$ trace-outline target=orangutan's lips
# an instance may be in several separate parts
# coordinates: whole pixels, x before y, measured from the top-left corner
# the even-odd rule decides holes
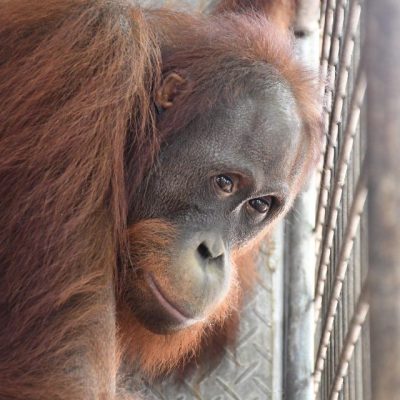
[[[181,325],[188,326],[200,321],[200,319],[193,318],[185,315],[182,311],[178,310],[176,306],[167,299],[151,274],[146,273],[145,278],[148,285],[153,294],[159,303],[171,317],[175,320]]]

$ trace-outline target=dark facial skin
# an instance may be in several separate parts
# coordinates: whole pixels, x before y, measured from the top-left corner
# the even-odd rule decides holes
[[[227,295],[232,279],[232,250],[241,248],[269,225],[272,221],[285,212],[293,199],[292,186],[301,168],[297,160],[301,145],[301,124],[293,96],[285,84],[276,80],[259,95],[247,96],[232,107],[221,106],[191,124],[181,133],[172,137],[162,148],[158,165],[149,177],[144,198],[140,219],[160,218],[173,224],[176,229],[176,238],[168,250],[171,255],[171,264],[166,268],[150,270],[152,278],[137,279],[138,291],[142,300],[136,302],[135,311],[144,324],[155,332],[166,332],[181,329],[200,320],[204,320]],[[168,117],[166,109],[164,118]]]

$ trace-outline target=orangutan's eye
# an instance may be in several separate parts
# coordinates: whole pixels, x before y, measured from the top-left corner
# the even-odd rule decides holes
[[[272,196],[266,196],[258,198],[252,199],[249,202],[250,207],[257,212],[262,214],[266,214],[269,210],[270,209],[273,202],[273,200]]]
[[[215,182],[220,190],[224,192],[225,193],[230,194],[233,192],[234,188],[234,184],[233,179],[226,175],[219,175],[215,177]]]

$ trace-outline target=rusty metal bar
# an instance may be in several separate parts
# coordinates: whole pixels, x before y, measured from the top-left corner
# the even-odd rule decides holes
[[[325,224],[325,230],[319,258],[315,298],[315,318],[318,320],[325,283],[326,276],[330,258],[331,251],[341,199],[347,173],[348,165],[359,120],[360,111],[363,101],[366,88],[366,79],[365,74],[361,69],[358,71],[356,83],[352,95],[350,110],[344,135],[343,143],[340,150],[339,160],[337,164],[337,169],[331,197],[331,202]]]
[[[354,315],[350,323],[350,327],[346,336],[340,356],[339,363],[336,369],[335,377],[332,386],[329,397],[329,400],[337,400],[342,389],[343,385],[343,380],[347,373],[349,363],[352,358],[355,346],[359,338],[362,327],[366,319],[370,305],[366,301],[363,291],[357,304]]]
[[[337,72],[337,80],[336,84],[332,110],[329,114],[329,119],[325,114],[325,122],[328,130],[327,139],[327,143],[322,170],[316,218],[316,233],[319,246],[319,259],[323,248],[322,241],[325,212],[328,202],[330,183],[332,174],[334,155],[334,150],[337,144],[338,129],[338,125],[341,121],[342,112],[344,100],[346,96],[346,91],[348,80],[349,70],[352,58],[354,46],[354,39],[360,18],[361,8],[361,0],[353,0],[350,6],[349,17],[344,36],[342,53]],[[337,17],[335,21],[333,36],[334,37],[328,63],[333,66],[338,64],[338,60],[340,49],[340,44],[341,32],[343,28],[345,1],[342,1],[338,9]],[[334,81],[335,77],[332,70],[330,78]],[[323,62],[321,67],[324,67]],[[328,110],[325,110],[326,115]]]
[[[366,174],[363,168],[359,179],[351,208],[342,247],[340,253],[336,270],[336,274],[334,284],[330,295],[326,314],[316,358],[314,373],[314,392],[317,393],[319,388],[319,384],[321,380],[321,374],[323,370],[325,362],[327,349],[330,342],[331,335],[333,328],[333,324],[339,299],[341,294],[343,282],[345,277],[349,260],[360,219],[361,214],[363,210],[367,194],[366,181]]]
[[[372,385],[372,395],[374,400],[400,399],[400,383],[400,161],[400,53],[399,49],[400,27],[400,2],[395,0],[368,1],[367,36],[367,59],[368,89],[367,94],[368,104],[368,138],[369,182],[370,194],[368,211],[369,219],[369,274],[370,318]]]

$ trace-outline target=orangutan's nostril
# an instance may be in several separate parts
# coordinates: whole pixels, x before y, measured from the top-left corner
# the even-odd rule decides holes
[[[198,246],[197,250],[201,257],[206,260],[212,259],[213,257],[209,249],[205,243],[203,242]]]

